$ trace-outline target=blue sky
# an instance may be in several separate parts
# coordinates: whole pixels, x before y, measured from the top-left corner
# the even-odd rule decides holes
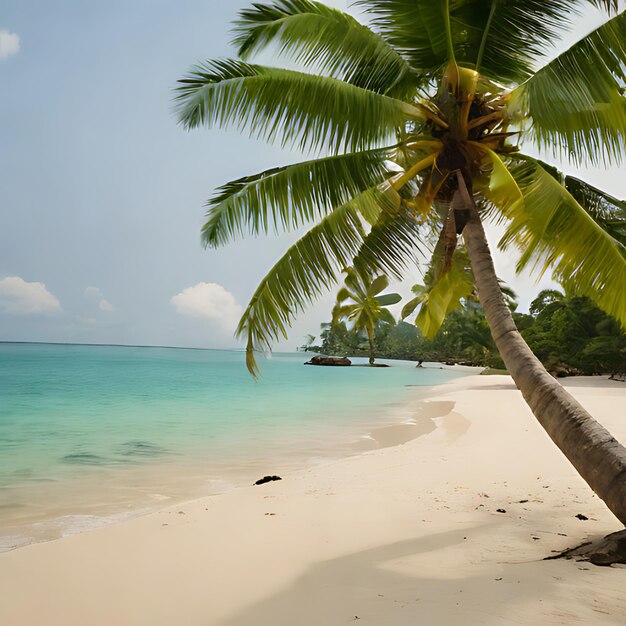
[[[230,21],[248,2],[113,0],[106,2],[22,0],[4,0],[0,21],[0,340],[125,343],[215,347],[233,347],[232,328],[257,283],[296,235],[243,240],[217,251],[203,251],[199,236],[204,203],[216,186],[231,179],[298,159],[295,154],[242,137],[235,131],[199,130],[188,133],[177,126],[170,102],[175,81],[197,60],[235,55],[229,44]],[[333,303],[331,294],[298,320],[286,348],[297,345],[305,333],[317,334]],[[498,273],[518,290],[524,307],[539,288],[531,277],[514,278],[514,258],[496,255]],[[619,196],[626,196],[623,173],[587,168],[579,175]],[[575,39],[598,23],[598,15],[589,9],[568,39]],[[345,9],[346,1],[332,3]]]

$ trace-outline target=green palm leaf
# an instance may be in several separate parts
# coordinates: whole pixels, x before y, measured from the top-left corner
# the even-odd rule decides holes
[[[406,304],[402,312],[403,317],[410,315],[417,306],[421,305],[415,322],[425,337],[431,339],[436,335],[448,314],[459,307],[461,300],[468,297],[474,289],[474,282],[472,274],[469,268],[469,261],[465,252],[461,248],[454,251],[449,267],[444,272],[441,268],[442,260],[440,252],[436,248],[430,268],[425,278],[425,285],[418,297]]]
[[[345,286],[339,290],[333,312],[333,322],[337,323],[340,319],[345,318],[354,324],[354,328],[360,331],[366,331],[370,342],[370,363],[373,363],[373,345],[376,323],[381,320],[391,324],[395,324],[395,320],[392,315],[385,307],[401,301],[401,296],[396,293],[377,295],[389,286],[389,278],[384,275],[373,276],[367,268],[359,267],[347,267],[343,270],[346,275],[345,280]],[[345,302],[349,300],[353,302]]]
[[[585,210],[601,228],[623,245],[626,245],[626,201],[620,200],[580,179],[575,177],[566,175],[553,166],[538,159],[519,154],[513,156],[514,160],[537,163],[563,186]]]
[[[486,180],[477,181],[474,189],[502,211],[507,212],[512,212],[520,209],[524,202],[523,195],[516,181],[500,157],[490,149],[478,144],[472,144],[482,152],[483,156],[483,161],[487,167],[487,172]]]
[[[564,176],[564,185],[567,190],[594,220],[598,224],[609,234],[626,247],[626,201],[618,199],[596,188],[583,180],[570,176]]]
[[[562,0],[451,0],[447,2],[443,0],[362,0],[356,3],[365,7],[366,12],[373,15],[372,25],[417,68],[427,74],[434,74],[452,58],[465,67],[478,67],[484,76],[502,82],[519,82],[532,74],[535,60],[543,55],[558,33],[562,31],[572,10],[572,1]]]
[[[422,113],[410,104],[351,85],[336,79],[289,70],[253,65],[234,60],[222,60],[205,63],[194,68],[187,78],[180,81],[176,106],[180,123],[188,129],[203,125],[224,127],[232,124],[240,128],[248,127],[253,135],[272,141],[278,140],[282,145],[297,144],[300,149],[321,149],[327,146],[335,153],[343,149],[350,151],[364,150],[394,141],[396,132],[409,118],[422,119]]]
[[[355,4],[362,6],[367,13],[373,16],[371,20],[372,26],[377,31],[416,68],[426,74],[433,74],[454,57],[450,55],[449,18],[450,14],[447,0],[358,0]]]
[[[396,324],[396,320],[391,312],[388,309],[382,308],[379,312],[379,320],[393,326]],[[390,296],[395,296],[394,300],[396,300],[394,304],[400,301],[401,297],[399,294],[387,294]]]
[[[389,285],[389,278],[385,275],[379,275],[368,285],[367,294],[369,296],[376,296],[386,289]]]
[[[558,33],[563,31],[568,22],[566,18],[572,13],[572,2],[564,0],[512,0],[505,2],[498,0],[491,0],[487,2],[464,2],[455,14],[471,35],[468,40],[474,44],[463,47],[463,54],[456,56],[459,60],[475,63],[476,69],[486,76],[501,82],[518,82],[527,78],[532,74],[536,60],[544,55]]]
[[[563,154],[578,164],[586,160],[594,162],[619,162],[623,159],[626,136],[626,99],[623,94],[626,77],[626,13],[621,13],[573,45],[512,92],[511,110],[522,118],[529,116],[531,123],[530,134],[539,146],[551,149],[556,154]]]
[[[588,0],[590,3],[600,9],[603,9],[608,12],[617,12],[619,8],[619,0]]]
[[[417,222],[413,213],[402,205],[391,211],[388,206],[381,209],[378,220],[374,224],[354,260],[354,266],[374,273],[383,272],[401,280],[408,267],[415,265],[418,254],[422,246],[421,225]]]
[[[415,89],[417,79],[406,60],[401,56],[382,38],[358,22],[353,17],[319,2],[308,0],[276,0],[270,4],[254,4],[252,8],[241,11],[235,25],[235,37],[233,42],[238,48],[239,55],[244,59],[272,44],[279,45],[279,52],[304,65],[314,65],[319,69],[354,85],[377,92],[404,98]]]
[[[378,296],[375,298],[380,306],[390,306],[396,304],[402,300],[400,294],[394,293],[390,294],[385,294]]]
[[[416,308],[421,306],[415,322],[427,338],[433,338],[438,331],[448,314],[460,305],[461,299],[469,296],[475,287],[467,253],[463,247],[456,247],[449,258],[446,252],[446,235],[443,230],[433,252],[429,267],[424,276],[424,285],[415,285],[411,288],[415,296],[405,304],[401,312],[402,320],[412,315]]]
[[[591,217],[566,188],[535,162],[529,161],[512,166],[511,170],[524,196],[524,203],[503,210],[510,223],[500,243],[501,249],[512,242],[523,252],[517,266],[518,272],[528,266],[542,274],[551,269],[555,279],[571,292],[588,296],[607,312],[619,319],[626,327],[626,247],[612,237]]]
[[[267,232],[272,224],[277,228],[287,229],[296,228],[309,221],[321,217],[333,208],[342,205],[363,191],[383,181],[390,174],[384,160],[392,157],[392,149],[385,148],[358,153],[328,157],[273,169],[227,183],[218,189],[216,194],[209,202],[208,220],[202,230],[204,244],[211,247],[222,245],[240,234]]]
[[[258,370],[255,357],[256,350],[269,350],[272,342],[287,337],[287,328],[298,313],[337,282],[337,275],[351,260],[358,251],[366,235],[362,222],[362,213],[372,213],[372,206],[380,202],[380,193],[374,188],[367,191],[330,213],[293,245],[274,266],[261,282],[252,297],[239,323],[236,333],[237,337],[246,337],[247,355],[246,360],[249,371],[256,377]]]

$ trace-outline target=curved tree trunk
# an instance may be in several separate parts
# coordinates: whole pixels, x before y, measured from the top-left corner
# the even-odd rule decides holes
[[[605,503],[622,524],[626,525],[626,449],[602,426],[548,373],[521,336],[501,292],[482,224],[472,200],[470,204],[470,217],[463,230],[463,234],[480,300],[495,343],[509,372],[535,416],[547,433],[593,490]]]

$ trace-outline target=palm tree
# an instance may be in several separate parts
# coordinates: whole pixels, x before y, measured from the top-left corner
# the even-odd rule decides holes
[[[307,334],[306,336],[305,334],[305,342],[299,349],[306,352],[310,350],[316,338],[315,336],[311,334]]]
[[[508,224],[499,246],[521,251],[518,267],[549,271],[569,292],[591,296],[598,305],[626,325],[626,268],[624,204],[581,180],[566,176],[520,149],[533,144],[578,164],[616,164],[624,158],[626,131],[626,14],[618,13],[617,0],[362,0],[357,3],[369,18],[371,29],[344,13],[312,0],[275,0],[240,12],[233,39],[241,59],[206,62],[194,67],[180,83],[176,99],[179,122],[186,128],[233,125],[263,139],[297,147],[312,157],[300,163],[261,172],[224,184],[211,199],[202,238],[206,246],[217,247],[242,234],[314,225],[272,268],[254,293],[236,331],[247,341],[247,366],[256,373],[255,350],[268,350],[305,306],[336,283],[338,272],[348,264],[399,278],[413,265],[417,253],[427,249],[433,233],[440,233],[434,261],[435,283],[448,281],[459,235],[463,238],[482,305],[499,353],[533,413],[560,449],[621,522],[626,524],[626,450],[547,373],[520,336],[499,286],[482,223],[493,219]],[[579,7],[590,3],[607,12],[606,22],[557,56],[549,57],[550,46]],[[248,59],[266,48],[293,61],[302,71],[253,64]]]
[[[382,275],[372,278],[364,268],[349,267],[344,270],[346,274],[345,286],[340,289],[337,295],[336,304],[333,310],[333,323],[345,318],[353,323],[356,330],[366,332],[369,345],[369,362],[370,366],[374,365],[375,357],[374,337],[376,324],[380,321],[393,325],[396,323],[394,317],[386,307],[398,303],[402,297],[396,293],[380,295],[389,285],[388,276]]]

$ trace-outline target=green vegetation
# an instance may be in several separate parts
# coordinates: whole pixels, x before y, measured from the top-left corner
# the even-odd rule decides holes
[[[246,341],[248,370],[257,374],[255,351],[269,350],[305,306],[336,284],[339,273],[348,265],[399,279],[414,268],[416,252],[433,252],[431,285],[420,309],[429,337],[462,296],[454,261],[461,235],[489,329],[504,363],[541,425],[615,515],[626,525],[626,451],[549,375],[524,341],[499,287],[483,225],[493,219],[507,226],[499,246],[519,255],[518,268],[549,272],[571,293],[587,297],[626,326],[625,203],[522,152],[529,144],[579,164],[616,164],[624,161],[626,131],[626,13],[618,13],[618,0],[359,0],[371,27],[364,26],[351,16],[312,0],[276,0],[243,10],[236,23],[234,43],[241,58],[200,63],[180,82],[177,97],[177,117],[184,128],[233,125],[259,138],[300,149],[308,160],[239,178],[222,186],[211,200],[202,238],[207,246],[219,246],[239,236],[310,226],[305,235],[285,252],[260,283],[243,314],[236,333]],[[607,12],[605,23],[559,54],[549,55],[579,6],[590,3]],[[260,52],[274,53],[302,69],[282,69],[249,62]]]
[[[550,371],[579,373],[588,375],[604,373],[623,375],[626,371],[626,335],[616,320],[607,315],[586,297],[569,297],[558,291],[544,289],[532,303],[529,314],[515,313],[516,303],[507,289],[514,318],[529,346]],[[439,331],[432,339],[428,339],[413,325],[402,321],[397,324],[379,322],[376,327],[375,351],[382,358],[467,364],[503,370],[504,365],[491,336],[487,322],[480,306],[473,299],[466,299],[461,307],[449,314]],[[362,336],[355,328],[349,329],[343,324],[322,324],[321,345],[310,348],[326,354],[345,356],[364,356]]]
[[[396,293],[380,295],[389,285],[389,279],[384,275],[380,275],[374,278],[362,268],[356,269],[351,267],[344,270],[346,275],[345,286],[338,292],[335,308],[334,306],[332,324],[335,325],[345,318],[352,323],[352,331],[358,333],[365,332],[367,337],[369,352],[369,364],[373,366],[375,359],[375,334],[377,325],[383,323],[394,325],[395,319],[386,307],[400,302],[401,296]]]

